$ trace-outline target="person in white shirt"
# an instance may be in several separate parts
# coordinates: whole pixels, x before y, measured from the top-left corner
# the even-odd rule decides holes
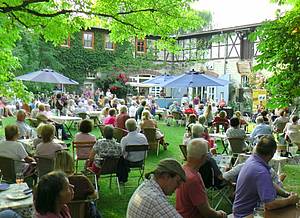
[[[17,115],[17,119],[16,124],[19,129],[19,138],[28,138],[32,136],[33,136],[33,130],[29,125],[25,123],[26,114],[24,110],[22,109],[18,111],[16,117]]]
[[[117,175],[120,182],[123,183],[127,182],[128,179],[129,165],[139,165],[144,159],[145,155],[145,151],[130,152],[130,153],[125,152],[125,147],[128,145],[148,145],[148,143],[147,139],[144,134],[137,132],[137,122],[133,119],[128,119],[125,124],[126,128],[129,132],[126,136],[122,138],[120,143],[122,148],[123,155],[123,159],[121,161]]]
[[[25,161],[26,163],[16,161],[15,164],[15,171],[18,172],[22,172],[25,174],[30,165],[28,163],[34,162],[33,158],[29,156],[22,144],[18,142],[17,141],[19,137],[19,130],[17,126],[18,125],[7,125],[5,128],[5,135],[6,141],[2,141],[0,144],[0,152],[1,156],[21,161]]]

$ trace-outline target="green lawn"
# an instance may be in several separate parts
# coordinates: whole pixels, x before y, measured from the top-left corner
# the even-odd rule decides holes
[[[100,194],[100,198],[97,203],[98,207],[102,213],[103,217],[116,218],[120,218],[125,217],[126,213],[127,204],[132,194],[137,186],[137,172],[132,171],[129,175],[129,180],[125,187],[121,189],[122,193],[120,196],[118,193],[117,186],[114,178],[112,184],[111,190],[109,187],[109,178],[104,178],[99,180]],[[182,142],[182,138],[185,128],[183,127],[170,127],[161,122],[159,125],[160,129],[164,132],[166,137],[166,141],[170,143],[170,145],[167,151],[161,149],[158,158],[154,152],[149,152],[146,162],[146,172],[153,170],[159,161],[159,160],[164,158],[171,157],[177,159],[181,163],[183,163],[183,157],[180,150],[178,146]],[[299,183],[300,179],[300,166],[284,166],[283,171],[288,175],[284,183],[284,184],[288,190],[300,193],[300,187]],[[7,118],[3,120],[4,126],[9,123],[13,123],[15,119],[13,118]],[[222,205],[220,209],[230,212],[231,208],[226,204]],[[98,138],[100,135],[99,129],[94,129],[93,132]],[[175,197],[173,194],[169,199],[172,204],[176,203],[175,202]],[[3,135],[3,128],[0,128],[0,135]],[[76,132],[75,128],[73,131]]]

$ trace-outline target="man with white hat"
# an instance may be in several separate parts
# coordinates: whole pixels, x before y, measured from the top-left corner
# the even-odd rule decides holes
[[[154,171],[149,173],[145,175],[146,179],[137,189],[132,196],[129,202],[127,210],[126,218],[140,218],[161,217],[180,218],[181,216],[172,205],[170,205],[165,195],[171,195],[186,179],[185,173],[181,166],[177,161],[173,159],[168,158],[160,161],[157,167]],[[154,176],[150,177],[151,173]]]

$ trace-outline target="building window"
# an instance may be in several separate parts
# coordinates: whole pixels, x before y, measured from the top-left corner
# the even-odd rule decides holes
[[[136,52],[139,53],[146,53],[147,48],[146,47],[146,39],[142,40],[140,39],[136,39]]]
[[[249,80],[248,76],[244,75],[242,75],[241,78],[241,84],[243,88],[245,87],[249,87]]]
[[[114,50],[115,49],[115,45],[111,40],[109,34],[106,34],[105,37],[105,49],[108,50]]]
[[[70,36],[67,36],[69,37],[65,40],[64,41],[61,45],[61,47],[68,47],[69,49],[70,45]]]
[[[86,48],[94,48],[94,33],[92,32],[83,32],[83,47]]]

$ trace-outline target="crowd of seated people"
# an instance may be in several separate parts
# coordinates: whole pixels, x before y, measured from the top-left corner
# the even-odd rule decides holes
[[[147,128],[156,128],[156,137],[162,145],[166,145],[164,134],[160,131],[154,118],[157,107],[153,99],[149,98],[132,98],[127,107],[124,102],[113,97],[113,93],[106,96],[98,96],[98,101],[81,96],[59,95],[52,99],[55,103],[39,102],[35,117],[43,121],[36,130],[37,134],[36,141],[36,155],[55,158],[56,164],[55,170],[63,170],[65,174],[63,178],[67,178],[75,187],[75,197],[77,188],[83,186],[83,179],[78,182],[71,182],[74,176],[73,160],[64,150],[64,146],[54,143],[56,129],[46,113],[45,106],[49,103],[53,110],[53,104],[62,114],[76,115],[76,110],[81,105],[85,112],[102,109],[103,113],[100,117],[104,125],[104,138],[97,140],[91,133],[93,126],[90,120],[81,120],[79,130],[73,141],[97,141],[90,152],[88,148],[84,153],[89,155],[89,168],[101,176],[101,165],[104,158],[111,157],[119,157],[118,176],[120,182],[124,183],[128,181],[129,166],[143,162],[144,152],[126,153],[125,149],[127,145],[137,145],[148,144],[147,139],[142,132]],[[178,166],[173,173],[172,168],[178,163],[171,163],[171,170],[169,164],[162,163],[154,173],[154,179],[149,177],[150,183],[142,186],[136,191],[144,191],[146,185],[151,189],[161,188],[164,195],[171,193],[177,188],[176,195],[176,209],[167,205],[174,217],[179,216],[188,217],[193,216],[224,217],[227,215],[222,211],[216,211],[209,204],[205,190],[208,186],[203,170],[207,164],[209,169],[215,167],[214,176],[221,181],[226,178],[217,167],[213,157],[214,153],[210,153],[210,149],[215,147],[214,139],[209,135],[217,125],[222,124],[228,138],[233,138],[237,137],[246,138],[246,131],[240,126],[248,124],[238,110],[230,120],[225,111],[216,112],[216,107],[209,101],[206,105],[196,99],[193,106],[186,95],[181,106],[177,101],[170,106],[169,111],[177,112],[187,117],[187,121],[184,143],[187,147],[187,162],[183,167],[184,177]],[[267,192],[269,198],[251,199],[246,194],[260,194],[265,192],[252,185],[250,190],[245,191],[243,185],[248,182],[249,178],[244,166],[254,167],[259,165],[261,172],[265,173],[264,178],[270,185],[269,172],[273,172],[267,166],[269,160],[273,155],[274,149],[270,151],[259,150],[260,146],[270,146],[274,148],[274,142],[264,135],[271,135],[275,132],[284,133],[291,143],[299,142],[299,119],[296,115],[288,117],[286,111],[282,110],[273,122],[267,111],[262,111],[256,119],[256,125],[250,135],[250,141],[254,149],[251,159],[238,169],[237,189],[233,209],[235,216],[243,216],[253,210],[253,202],[257,203],[263,201],[268,209],[272,209],[286,205],[285,199],[278,203],[274,197],[276,193],[294,202],[298,199],[296,195],[281,189],[282,184],[276,183],[279,187],[275,191],[268,186]],[[0,153],[9,156],[8,152],[12,149],[19,155],[12,158],[23,160],[27,163],[34,162],[21,144],[16,141],[21,137],[26,138],[32,134],[31,127],[24,122],[27,115],[25,111],[21,110],[17,112],[17,127],[7,126],[5,131],[6,141],[0,143]],[[48,213],[68,213],[65,206],[68,202],[64,200],[63,204],[54,209],[38,209],[37,214],[41,217]],[[114,127],[128,130],[128,134],[122,138],[120,144],[113,139]],[[88,196],[93,195],[94,191],[90,183],[87,188],[79,191],[87,191]],[[165,193],[166,184],[170,185],[173,181],[173,188]],[[18,168],[24,172],[26,171],[25,165]],[[174,185],[175,180],[181,185]],[[59,188],[58,192],[67,191]],[[136,193],[132,198],[136,200]],[[57,165],[60,159],[60,166]]]

